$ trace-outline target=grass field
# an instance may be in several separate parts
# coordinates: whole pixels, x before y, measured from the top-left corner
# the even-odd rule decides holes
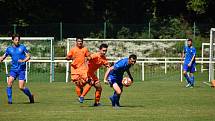
[[[99,121],[104,120],[108,121],[112,120],[121,121],[158,121],[211,121],[215,120],[214,112],[215,108],[214,102],[215,100],[215,89],[211,88],[200,81],[197,81],[195,88],[192,89],[184,87],[185,83],[173,80],[171,81],[158,81],[153,81],[136,82],[130,88],[125,88],[121,100],[121,104],[123,107],[116,109],[112,108],[108,98],[112,93],[112,89],[106,85],[103,84],[103,93],[101,103],[104,105],[100,107],[92,107],[94,95],[94,90],[93,88],[87,96],[85,102],[81,105],[77,100],[74,90],[74,85],[70,83],[56,82],[52,83],[40,82],[32,82],[27,84],[27,85],[35,95],[36,104],[29,104],[27,98],[18,88],[18,83],[15,81],[13,88],[13,105],[7,105],[7,99],[5,90],[6,84],[1,81],[0,86],[0,121],[43,121],[64,121],[68,120],[81,121]]]

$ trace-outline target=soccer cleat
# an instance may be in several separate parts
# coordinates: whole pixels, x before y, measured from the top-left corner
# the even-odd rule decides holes
[[[8,101],[8,104],[12,104],[12,102]]]
[[[34,103],[34,95],[32,95],[29,97],[30,103]]]
[[[111,100],[112,106],[113,107],[115,107],[115,99],[114,101],[113,96],[110,96],[109,99]]]
[[[189,83],[185,86],[187,88],[191,86]]]
[[[100,103],[94,103],[93,107],[94,106],[97,107],[98,106],[102,106],[102,104]]]
[[[84,97],[79,97],[79,102],[82,103],[84,102]]]
[[[190,86],[189,88],[194,88],[194,86]]]

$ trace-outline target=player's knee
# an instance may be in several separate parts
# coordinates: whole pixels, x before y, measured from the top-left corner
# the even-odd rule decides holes
[[[99,87],[96,87],[96,91],[100,91],[101,92],[102,91],[102,87],[101,86],[97,86]]]
[[[24,90],[24,86],[19,86],[19,88],[22,92]]]
[[[182,73],[185,75],[188,73],[185,71]]]

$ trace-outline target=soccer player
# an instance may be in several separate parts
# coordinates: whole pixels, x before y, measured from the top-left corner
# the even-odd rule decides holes
[[[187,42],[187,46],[185,46],[182,54],[182,62],[184,57],[185,56],[183,68],[183,72],[185,79],[186,77],[187,83],[186,87],[188,87],[193,88],[194,86],[194,76],[193,74],[196,70],[195,66],[196,66],[195,58],[196,54],[196,50],[192,45],[192,39],[188,39]],[[187,72],[189,72],[189,77],[187,73]]]
[[[120,60],[113,65],[115,66],[110,67],[106,72],[104,77],[104,81],[107,85],[109,83],[112,88],[113,86],[114,92],[114,93],[110,98],[111,102],[113,107],[120,107],[120,103],[119,102],[121,93],[122,93],[123,86],[122,81],[125,70],[126,71],[128,75],[132,82],[133,82],[133,78],[131,74],[129,68],[130,70],[130,67],[136,63],[137,57],[135,54],[132,54],[128,57],[130,58],[125,58]]]
[[[13,45],[8,47],[5,52],[5,54],[1,57],[0,58],[0,62],[2,62],[8,55],[11,56],[12,60],[11,64],[10,75],[7,82],[7,90],[6,88],[8,99],[8,104],[12,104],[12,86],[13,82],[17,77],[19,80],[19,86],[20,90],[24,92],[28,97],[30,101],[30,103],[34,103],[34,97],[31,93],[29,89],[26,86],[25,88],[25,84],[26,78],[25,80],[26,63],[30,58],[30,54],[24,45],[20,44],[19,45],[20,40],[20,36],[18,34],[14,34],[12,37],[12,39]]]
[[[88,59],[88,78],[92,81],[88,83],[85,87],[81,96],[80,97],[80,103],[83,103],[84,99],[84,96],[88,93],[92,86],[94,86],[96,90],[95,95],[95,101],[94,106],[100,106],[101,104],[99,103],[101,95],[102,89],[101,84],[95,73],[97,70],[99,68],[104,65],[105,67],[109,68],[110,66],[107,60],[105,55],[107,51],[108,45],[106,44],[101,44],[99,48],[99,52],[93,54],[92,53]]]
[[[87,79],[88,81],[87,75],[88,67],[86,61],[86,59],[90,54],[88,50],[83,44],[83,38],[76,38],[76,43],[75,47],[72,48],[69,52],[66,57],[67,60],[73,60],[71,64],[71,79],[76,86],[76,92],[78,96],[79,97],[80,97],[83,89],[84,84],[86,84]]]

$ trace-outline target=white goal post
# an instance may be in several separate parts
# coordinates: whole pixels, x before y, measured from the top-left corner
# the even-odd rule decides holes
[[[209,66],[209,81],[213,81],[214,79],[214,53],[215,55],[214,51],[214,47],[213,43],[215,42],[215,28],[211,28],[210,33],[210,47],[209,54],[210,56],[209,63],[210,61]]]

